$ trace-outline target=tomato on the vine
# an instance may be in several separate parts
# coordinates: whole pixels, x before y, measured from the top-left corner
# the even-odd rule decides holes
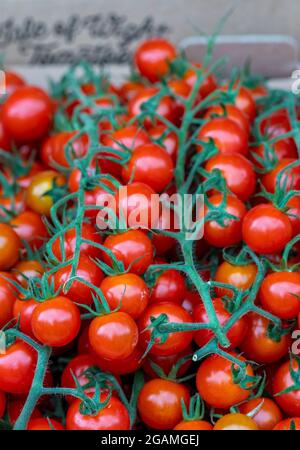
[[[295,375],[297,376],[299,372],[299,363],[294,359],[291,361],[287,361],[282,364],[278,369],[274,377],[273,382],[273,392],[274,398],[282,410],[289,416],[300,416],[300,389],[294,389],[289,392],[280,394],[281,392],[296,385],[296,381],[292,378],[291,371],[295,371]]]
[[[50,171],[43,171],[34,176],[31,182],[26,191],[26,200],[27,206],[37,213],[41,214],[50,215],[50,210],[53,204],[53,199],[51,195],[51,191],[54,192],[55,188],[62,187],[65,183],[65,179],[63,175],[55,171],[48,170]]]
[[[0,270],[8,270],[17,262],[19,258],[19,254],[21,247],[21,242],[19,237],[12,227],[4,223],[0,223]]]
[[[239,406],[239,411],[243,414],[248,414],[254,411],[258,407],[260,407],[258,411],[251,417],[257,424],[259,429],[264,430],[271,430],[281,421],[283,416],[279,408],[275,402],[271,399],[264,397],[260,397],[253,399],[249,400]]]

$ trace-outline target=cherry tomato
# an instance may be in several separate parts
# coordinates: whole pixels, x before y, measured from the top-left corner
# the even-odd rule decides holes
[[[231,413],[225,415],[218,420],[215,424],[213,429],[216,430],[257,430],[259,429],[255,421],[250,417],[244,414],[235,413]]]
[[[245,205],[236,197],[228,195],[226,198],[226,202],[225,209],[227,213],[231,214],[237,218],[236,220],[230,219],[224,219],[224,226],[219,225],[215,220],[206,221],[204,225],[204,238],[209,244],[218,247],[224,247],[233,245],[239,243],[242,238],[242,220],[246,213]],[[222,202],[223,197],[222,194],[215,194],[208,199],[213,206],[219,206]],[[205,206],[204,211],[206,215],[209,211],[209,207]]]
[[[234,383],[232,372],[232,362],[219,355],[211,355],[201,363],[197,372],[196,379],[196,383],[198,391],[201,397],[210,407],[223,409],[227,409],[234,405],[247,399],[250,395],[251,391],[242,387],[238,384]],[[247,375],[253,376],[253,368],[248,364],[246,368]],[[238,357],[241,361],[245,361],[243,357]]]
[[[95,362],[92,356],[88,354],[81,354],[83,355],[78,355],[71,359],[64,369],[62,373],[61,380],[61,386],[65,388],[75,388],[76,384],[74,378],[75,377],[80,386],[83,386],[89,382],[89,380],[85,373],[91,367],[95,366]],[[76,398],[69,395],[65,397],[69,404]],[[86,393],[90,392],[94,392],[95,388],[85,389]]]
[[[289,360],[283,363],[278,369],[274,377],[273,382],[273,392],[274,398],[282,410],[289,416],[300,416],[300,389],[295,389],[290,392],[278,395],[282,391],[296,385],[291,375],[290,368],[297,373],[298,369],[298,364],[294,358],[291,365]]]
[[[12,227],[4,223],[0,223],[0,270],[8,270],[18,261],[19,257],[19,253],[21,246],[21,242],[17,234]]]
[[[293,232],[293,236],[300,234],[300,196],[292,196],[288,201],[286,205],[288,208],[287,214],[291,223]]]
[[[62,424],[58,421],[52,418],[46,418],[42,417],[44,418],[34,418],[30,419],[27,426],[27,430],[63,430],[65,429]]]
[[[176,58],[176,49],[170,42],[162,38],[152,38],[141,43],[137,48],[134,55],[134,62],[136,67],[141,75],[153,83],[158,81],[169,72],[169,63]]]
[[[300,166],[293,167],[292,169],[288,169],[284,171],[282,175],[278,174],[285,168],[292,163],[296,162],[298,160],[291,158],[284,158],[276,165],[274,169],[262,176],[261,180],[263,185],[268,192],[274,193],[276,188],[276,184],[280,176],[280,186],[285,188],[286,191],[291,190],[300,190]]]
[[[37,278],[41,278],[41,277],[45,270],[44,269],[40,262],[36,260],[28,260],[26,261],[21,261],[16,264],[12,269],[12,273],[19,283],[24,287],[28,286],[28,280],[33,277]]]
[[[192,321],[191,316],[179,305],[169,302],[163,303],[155,303],[149,306],[139,320],[138,324],[140,332],[140,339],[141,343],[146,349],[151,337],[151,330],[146,328],[151,324],[151,318],[156,318],[163,314],[167,316],[169,322],[181,324],[182,323],[191,323]],[[193,332],[186,331],[184,332],[171,332],[164,343],[160,343],[159,339],[156,339],[149,353],[151,355],[166,356],[180,352],[187,348],[191,342],[193,337]]]
[[[230,191],[243,201],[247,201],[252,194],[254,193],[256,185],[256,178],[252,163],[242,155],[237,153],[235,154],[219,154],[208,160],[204,168],[210,173],[214,170],[219,170],[222,174]]]
[[[123,311],[130,315],[133,319],[137,319],[143,312],[147,306],[149,300],[150,294],[149,290],[144,280],[139,276],[133,273],[125,273],[127,274],[116,275],[107,277],[101,282],[100,287],[104,295],[111,310],[114,310],[119,307],[119,311]]]
[[[256,423],[259,429],[264,430],[272,430],[276,424],[282,420],[282,414],[279,408],[276,403],[272,400],[268,398],[264,397],[258,397],[260,398],[251,399],[239,406],[239,409],[242,414],[249,414],[259,406],[260,406],[259,411],[254,414],[252,418]]]
[[[176,383],[172,381],[160,379],[157,378],[146,382],[140,392],[138,398],[138,410],[142,420],[149,428],[166,430],[174,428],[182,418],[182,401],[187,407],[190,396],[187,388],[182,384]]]
[[[262,254],[270,254],[282,251],[286,244],[288,243],[292,236],[292,227],[288,217],[283,213],[271,205],[263,204],[250,209],[244,217],[242,229],[243,239],[250,248],[257,253]]]
[[[130,419],[126,408],[120,400],[114,396],[112,396],[107,405],[95,414],[93,415],[83,415],[80,408],[81,400],[79,399],[74,400],[68,409],[66,417],[66,429],[69,430],[130,430]],[[101,392],[100,398],[100,402],[104,402],[107,398],[107,394]]]
[[[93,290],[85,282],[98,287],[103,279],[104,275],[101,269],[90,259],[88,255],[80,254],[74,277],[80,277],[81,281],[78,279],[74,279],[69,285],[68,289],[66,289],[66,284],[71,279],[72,265],[67,265],[62,267],[55,272],[53,276],[54,280],[54,287],[56,292],[63,292],[73,301],[80,304],[91,305],[93,302]]]
[[[18,321],[20,330],[27,335],[34,338],[35,337],[33,333],[32,328],[31,322],[33,313],[36,308],[39,304],[36,300],[32,299],[24,300],[20,299],[16,299],[13,308],[13,317]]]
[[[174,430],[212,430],[213,426],[208,422],[204,420],[186,420],[179,422],[174,428]]]
[[[184,276],[178,271],[174,269],[168,269],[159,275],[152,289],[151,294],[150,301],[154,303],[169,302],[181,304],[183,300],[186,291],[185,280]]]
[[[44,142],[41,149],[41,159],[47,166],[55,168],[57,165],[68,168],[70,166],[69,159],[73,160],[78,158],[82,158],[87,152],[89,143],[88,136],[85,134],[77,136],[79,131],[64,131],[48,137]]]
[[[246,331],[246,321],[244,316],[236,321],[228,331],[227,336],[230,342],[230,348],[234,348],[238,346],[242,341],[245,335]],[[221,299],[215,298],[213,301],[214,308],[218,319],[221,325],[224,326],[229,319],[230,319],[231,315],[225,308]],[[210,341],[214,337],[214,333],[210,330],[206,329],[202,329],[195,332],[194,339],[197,344],[200,348]],[[209,323],[209,319],[205,308],[203,303],[199,303],[194,309],[193,314],[193,318],[194,322],[201,323]]]
[[[217,83],[214,74],[208,74],[204,68],[201,72],[201,76],[205,76],[200,86],[199,91],[199,99],[205,98],[214,91],[217,87]],[[192,89],[195,84],[197,80],[197,75],[196,70],[201,69],[201,64],[197,63],[193,63],[191,67],[186,71],[183,77],[183,79]]]
[[[127,183],[131,180],[144,183],[151,187],[156,192],[160,192],[164,190],[171,181],[173,177],[173,163],[171,157],[160,146],[153,144],[146,144],[137,148],[133,151],[132,156],[127,165],[123,168],[122,177],[125,183]]]
[[[103,316],[99,316],[92,320],[89,329],[89,339],[92,349],[102,358],[110,359],[114,360],[127,358],[132,353],[138,342],[138,329],[136,324],[130,315],[124,312],[114,312]]]
[[[6,130],[13,140],[21,142],[25,142],[37,140],[44,137],[48,132],[52,122],[53,110],[53,105],[51,100],[47,94],[41,89],[37,87],[28,85],[19,88],[9,96],[3,106],[3,123]]]
[[[283,420],[276,424],[276,426],[272,429],[275,430],[300,430],[300,418],[298,417],[292,417]]]
[[[33,311],[31,323],[34,336],[43,344],[55,347],[62,347],[73,341],[79,331],[81,323],[79,308],[70,300],[65,297],[59,296],[40,303]]]
[[[259,293],[259,298],[264,308],[282,319],[295,319],[300,311],[300,299],[296,297],[300,294],[300,273],[294,272],[283,271],[281,272],[276,272],[267,274],[262,283]]]
[[[0,379],[1,389],[7,393],[16,394],[27,394],[30,390],[36,366],[37,358],[37,354],[35,350],[27,344],[25,342],[17,340],[12,345],[7,348],[5,353],[0,354]]]
[[[73,257],[75,251],[76,241],[76,228],[71,228],[61,237],[57,237],[54,241],[52,245],[52,250],[54,255],[58,260],[62,260],[69,259]],[[80,253],[91,257],[99,257],[101,251],[96,245],[102,244],[102,239],[95,227],[87,223],[82,223],[81,233],[82,239],[96,243],[95,246],[91,244],[83,242],[80,247]],[[61,245],[62,244],[63,251],[62,252]]]
[[[3,328],[13,317],[13,306],[15,301],[17,297],[17,293],[10,282],[11,279],[13,282],[13,277],[10,273],[6,272],[0,272],[0,328]]]
[[[235,106],[230,104],[225,105],[215,105],[210,107],[206,112],[204,116],[205,119],[213,118],[218,116],[223,117],[227,117],[233,121],[243,129],[248,134],[250,130],[250,125],[249,120],[245,114],[241,110]]]
[[[248,359],[252,360],[258,363],[271,363],[276,361],[283,357],[288,351],[290,340],[289,334],[285,334],[277,341],[271,338],[268,334],[268,329],[270,325],[270,321],[267,319],[255,313],[249,313],[247,316],[247,324],[248,326],[246,335],[240,347]]]
[[[122,83],[118,91],[118,95],[122,103],[126,104],[128,102],[136,95],[140,92],[145,88],[145,86],[142,82],[129,80]]]
[[[37,213],[41,214],[50,215],[50,210],[53,204],[53,199],[50,194],[48,195],[46,194],[55,188],[55,187],[64,185],[65,181],[64,176],[55,171],[43,171],[34,176],[26,192],[26,200],[27,206]]]
[[[173,131],[168,130],[165,125],[159,125],[151,128],[148,133],[151,139],[156,143],[161,143],[161,146],[165,149],[172,159],[173,163],[175,164],[177,159],[178,147],[178,139],[177,134]]]
[[[34,212],[29,211],[25,211],[18,215],[11,220],[11,224],[18,235],[20,239],[25,241],[29,244],[31,248],[40,248],[48,236],[47,229],[40,215]]]
[[[230,119],[225,117],[226,118],[214,118],[210,120],[202,126],[198,134],[197,139],[206,143],[210,139],[212,138],[219,152],[223,154],[227,154],[238,153],[244,155],[248,155],[248,141],[247,134],[237,123]],[[197,151],[202,151],[202,145],[197,144]]]
[[[138,344],[129,356],[125,358],[115,359],[107,359],[103,358],[96,354],[96,352],[92,352],[94,358],[97,366],[103,370],[112,373],[116,375],[124,375],[129,374],[135,372],[142,366],[143,362],[143,355],[144,351]]]
[[[257,272],[257,266],[254,264],[238,265],[234,265],[224,260],[218,267],[215,274],[215,281],[221,283],[227,284],[237,288],[238,289],[245,290],[251,287],[255,279]],[[233,295],[232,290],[219,287],[215,287],[217,295],[221,297],[224,296],[232,297]]]
[[[151,241],[141,230],[130,230],[123,233],[108,236],[105,240],[103,245],[114,254],[117,260],[123,263],[125,270],[129,269],[133,273],[140,275],[144,273],[152,262],[153,260],[153,249]],[[102,253],[102,259],[106,264],[111,265],[112,263],[110,256],[104,250]]]

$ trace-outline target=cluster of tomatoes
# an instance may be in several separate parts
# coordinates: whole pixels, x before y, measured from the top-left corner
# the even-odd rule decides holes
[[[272,91],[242,74],[225,83],[218,82],[211,66],[187,62],[168,41],[156,38],[142,43],[134,54],[135,77],[117,87],[86,64],[73,67],[52,89],[51,95],[39,88],[28,84],[16,73],[6,72],[6,95],[0,108],[0,148],[1,176],[0,219],[0,326],[6,341],[6,350],[0,353],[0,414],[2,426],[7,428],[104,430],[123,429],[201,430],[224,429],[300,429],[300,362],[293,337],[300,324],[300,280],[297,236],[300,232],[299,112],[295,98],[289,93]],[[109,193],[118,200],[121,185],[127,187],[126,195],[117,201],[116,217],[120,219],[122,208],[129,209],[143,196],[142,210],[152,212],[151,195],[165,193],[202,194],[205,199],[202,240],[187,241],[183,233],[167,225],[163,207],[156,212],[157,229],[151,229],[148,217],[134,228],[100,230],[98,225],[99,201]]]

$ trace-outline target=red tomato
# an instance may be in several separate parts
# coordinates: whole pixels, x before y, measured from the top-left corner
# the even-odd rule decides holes
[[[100,367],[104,371],[112,373],[116,375],[124,375],[135,372],[142,366],[143,361],[142,357],[144,352],[138,344],[129,356],[125,358],[117,359],[108,359],[102,358],[93,351],[93,356],[96,362],[96,365]]]
[[[155,355],[152,354],[148,357],[146,357],[142,367],[146,374],[152,378],[157,378],[158,375],[153,368],[151,364],[152,363],[156,364],[163,372],[167,377],[171,371],[178,362],[183,358],[187,356],[191,356],[193,352],[192,346],[188,346],[181,352],[165,356]],[[186,359],[180,366],[176,374],[177,377],[181,377],[187,372],[190,367],[192,363],[192,359]]]
[[[52,250],[55,257],[59,260],[66,260],[72,258],[74,254],[76,243],[76,228],[71,228],[61,237],[57,237],[54,241],[52,245]],[[102,243],[102,239],[96,229],[91,225],[87,223],[82,223],[81,235],[82,239],[95,243],[95,246],[91,244],[83,242],[80,247],[80,253],[92,257],[99,257],[101,251],[96,245]],[[61,251],[61,242],[63,247],[64,252]]]
[[[123,403],[119,399],[112,395],[107,405],[95,414],[93,415],[83,415],[81,412],[81,400],[79,399],[74,400],[68,409],[66,417],[66,429],[69,430],[130,430],[130,420],[128,412]],[[107,396],[105,393],[101,393],[100,398],[100,402],[104,402]]]
[[[137,48],[134,55],[134,62],[137,69],[141,75],[153,83],[158,81],[169,72],[169,63],[176,58],[176,49],[170,42],[162,38],[152,38],[141,43]]]
[[[58,421],[52,418],[46,418],[42,417],[44,418],[34,418],[30,419],[27,426],[27,430],[63,430],[65,429],[62,424]]]
[[[153,86],[150,87],[146,87],[135,95],[128,103],[128,113],[131,118],[139,116],[144,110],[145,106],[141,107],[158,94],[158,88]],[[156,114],[162,117],[171,122],[176,120],[176,113],[174,100],[169,96],[164,96],[159,99],[158,104],[155,110]],[[149,129],[154,125],[162,124],[162,122],[158,117],[153,121],[148,117],[146,117],[143,122],[145,127]],[[151,108],[151,112],[153,112],[153,108]]]
[[[268,204],[262,204],[255,207],[248,211],[243,221],[242,232],[245,243],[255,252],[261,254],[272,254],[282,251],[286,244],[288,243],[292,236],[292,227],[288,217],[273,206]]]
[[[243,317],[235,322],[227,333],[227,336],[230,342],[230,348],[234,348],[238,346],[242,341],[245,336],[246,331],[247,327],[245,318]],[[221,326],[224,326],[231,316],[231,314],[226,310],[222,301],[220,298],[214,298],[213,301],[214,308]],[[214,333],[208,329],[203,329],[195,332],[194,336],[194,340],[200,348],[210,341],[214,337]],[[209,319],[204,305],[203,303],[199,303],[194,309],[193,314],[193,318],[194,322],[201,323],[209,323]]]
[[[177,159],[178,147],[178,138],[177,134],[173,131],[169,131],[165,125],[158,125],[153,127],[148,131],[149,135],[152,140],[161,142],[162,147],[165,149],[172,159],[173,163],[175,164]]]
[[[237,123],[230,119],[225,117],[226,118],[215,118],[210,120],[202,126],[198,134],[197,139],[206,143],[210,139],[212,138],[219,152],[223,154],[232,153],[237,153],[247,155],[248,153],[248,141],[247,134]],[[196,145],[197,151],[202,151],[202,145]]]
[[[4,414],[6,407],[6,396],[4,392],[0,391],[0,418],[2,418]]]
[[[17,297],[17,293],[14,289],[12,284],[9,281],[10,279],[13,280],[13,276],[7,272],[0,272],[0,328],[3,328],[13,317],[13,306],[15,301]]]
[[[249,397],[251,390],[245,389],[238,384],[234,383],[232,372],[232,362],[218,355],[211,355],[200,364],[196,377],[197,388],[201,397],[210,407],[223,409],[227,409],[236,404],[245,400]],[[253,371],[251,366],[247,365],[246,371],[248,375],[253,376]],[[243,357],[238,357],[241,361],[245,361]]]
[[[24,211],[24,212],[13,218],[10,223],[21,240],[25,240],[32,248],[40,248],[48,236],[47,229],[40,215],[34,212],[28,211]]]
[[[125,274],[106,277],[100,284],[100,288],[104,295],[111,310],[115,310],[117,307],[121,311],[125,312],[130,315],[133,319],[137,319],[143,312],[147,306],[150,294],[149,290],[144,280],[134,273],[127,273]]]
[[[146,329],[151,323],[151,318],[158,318],[162,313],[166,315],[170,323],[192,323],[191,316],[179,305],[169,302],[150,305],[139,320],[138,324],[140,332],[140,337],[141,345],[146,348],[151,338],[151,330]],[[157,339],[151,348],[149,355],[166,356],[171,355],[182,351],[189,346],[193,337],[193,332],[189,332],[173,332],[169,334],[165,342],[162,343]]]
[[[79,308],[70,300],[65,297],[59,296],[40,303],[33,311],[31,323],[34,336],[43,344],[55,347],[62,347],[72,342],[77,335],[79,331],[81,323]]]
[[[237,196],[241,201],[247,201],[254,193],[256,186],[256,177],[252,163],[242,155],[237,153],[235,154],[219,154],[209,159],[204,168],[210,173],[214,170],[219,170],[222,174],[226,181],[226,183],[231,192]]]
[[[174,428],[174,430],[212,430],[213,426],[208,422],[204,420],[186,420],[179,422]]]
[[[118,95],[121,101],[125,104],[131,100],[131,99],[145,88],[144,84],[138,81],[129,81],[131,80],[123,82],[118,91]]]
[[[291,223],[293,232],[293,236],[300,234],[300,196],[292,196],[288,201],[286,205],[288,208],[287,214]]]
[[[95,286],[98,287],[103,279],[104,275],[101,269],[92,261],[88,255],[80,254],[74,276],[79,277],[83,280],[74,279],[67,290],[65,290],[65,286],[71,277],[72,267],[73,266],[69,265],[62,267],[55,272],[53,276],[54,280],[54,287],[56,292],[64,293],[73,301],[80,304],[91,305],[93,302],[93,291],[84,281]]]
[[[150,186],[156,192],[162,192],[172,180],[173,176],[173,163],[171,157],[160,146],[153,144],[146,144],[137,148],[133,151],[132,156],[127,165],[123,168],[122,177],[125,183],[128,183],[130,180],[144,183]]]
[[[282,420],[278,423],[277,424],[273,429],[274,430],[300,430],[300,418],[298,417],[293,417]]]
[[[138,275],[142,275],[153,261],[153,249],[151,241],[141,230],[130,230],[123,233],[108,236],[105,240],[103,245],[113,253],[118,261],[123,262],[125,270],[130,269],[130,271]],[[102,253],[102,259],[106,264],[111,265],[112,263],[110,256],[104,250]]]
[[[56,168],[58,165],[66,168],[70,167],[69,159],[73,160],[76,159],[81,158],[86,155],[88,149],[89,141],[88,137],[86,134],[75,137],[78,135],[78,131],[64,131],[53,135],[49,137],[44,142],[41,149],[41,158],[44,163],[50,167]]]
[[[24,300],[17,299],[14,304],[13,309],[13,315],[15,319],[19,321],[19,327],[22,332],[31,337],[35,337],[34,336],[31,323],[33,313],[36,308],[39,304],[36,300],[32,299]]]
[[[18,261],[19,257],[19,253],[21,246],[21,242],[17,234],[12,227],[4,223],[0,223],[0,270],[8,270]]]
[[[290,392],[283,394],[279,395],[275,395],[286,389],[295,385],[290,372],[290,361],[286,361],[280,366],[275,375],[273,381],[273,392],[274,398],[282,410],[289,416],[300,416],[300,389],[293,390]],[[292,370],[298,372],[298,364],[295,359],[292,362]]]
[[[10,138],[7,132],[4,127],[3,122],[2,115],[0,111],[0,146],[1,150],[8,151],[10,151],[11,147]]]
[[[182,401],[187,407],[190,397],[189,392],[185,385],[157,378],[145,383],[138,396],[138,411],[143,422],[149,427],[153,429],[169,430],[174,428],[182,418]]]
[[[248,134],[250,130],[250,125],[248,117],[238,108],[236,106],[229,104],[223,105],[215,105],[210,107],[205,113],[204,118],[207,119],[212,118],[218,116],[223,117],[227,117],[233,121],[243,129]]]
[[[168,269],[159,275],[152,289],[151,294],[150,301],[154,303],[170,302],[175,303],[181,304],[184,298],[186,290],[185,279],[183,275],[178,271],[174,269]]]
[[[201,74],[204,78],[200,86],[199,91],[199,100],[206,97],[214,91],[217,87],[217,83],[214,75],[210,74],[208,75],[204,69]],[[195,69],[200,69],[201,69],[201,64],[197,63],[193,63],[193,67],[191,67],[186,71],[183,77],[183,79],[190,87],[192,89],[197,80],[197,75]]]
[[[43,90],[37,87],[28,85],[21,87],[11,94],[4,104],[3,107],[3,123],[6,130],[13,140],[21,142],[25,142],[37,140],[44,137],[48,132],[52,122],[53,110],[53,105],[51,100]]]
[[[240,265],[233,265],[226,261],[223,261],[219,266],[216,271],[215,276],[215,281],[220,283],[224,283],[232,286],[242,290],[245,290],[251,287],[255,279],[257,272],[257,266],[254,264]],[[218,296],[222,297],[226,295],[232,298],[233,292],[229,289],[217,287],[215,289]]]
[[[26,84],[24,79],[18,74],[12,71],[5,71],[5,88],[6,94],[8,97],[14,92],[21,87],[22,87]]]
[[[279,178],[279,172],[292,163],[297,161],[296,159],[288,158],[284,158],[277,164],[275,168],[263,176],[261,180],[263,185],[268,192],[274,193],[276,188],[276,183]],[[296,190],[300,190],[300,166],[297,166],[292,169],[287,169],[281,177],[280,182],[280,186],[282,187],[284,186],[286,191],[295,189]]]
[[[1,389],[7,393],[16,394],[27,394],[31,387],[37,360],[37,354],[34,349],[24,342],[18,340],[6,349],[6,353],[0,354],[0,379]]]
[[[124,312],[113,312],[103,316],[99,316],[92,320],[89,329],[89,340],[93,351],[102,358],[115,360],[127,358],[133,351],[137,345],[138,341],[138,329],[136,324],[130,315]]]
[[[187,290],[184,297],[182,304],[182,307],[188,312],[192,315],[195,307],[201,302],[201,299],[198,292],[193,291],[189,291]]]
[[[224,247],[233,245],[239,243],[242,239],[242,220],[246,213],[245,205],[237,198],[233,196],[227,195],[225,209],[227,213],[234,215],[238,219],[224,219],[224,226],[219,225],[215,220],[206,221],[204,225],[204,238],[209,244],[218,247]],[[221,204],[223,198],[222,194],[215,194],[208,199],[213,206],[217,206]],[[204,211],[205,215],[209,212],[209,208],[205,205]]]
[[[279,161],[286,159],[293,159],[297,158],[297,150],[295,144],[291,145],[289,140],[280,140],[271,145],[271,148]],[[257,156],[264,160],[268,159],[272,158],[271,155],[269,157],[266,149],[265,149],[263,144],[259,145],[259,146],[251,148],[251,159],[254,163],[257,168],[262,168],[262,164],[254,157]]]
[[[277,361],[289,352],[288,351],[290,341],[289,333],[284,335],[277,341],[273,340],[268,334],[268,328],[270,324],[269,320],[255,313],[251,313],[247,315],[247,324],[248,326],[246,336],[240,346],[241,349],[249,360],[252,360],[258,363],[268,364]]]
[[[258,397],[260,398],[251,399],[239,406],[239,411],[244,414],[248,414],[252,412],[256,408],[261,405],[258,412],[251,417],[256,423],[261,430],[272,430],[276,424],[282,420],[282,414],[279,408],[276,403],[272,400],[268,398],[264,397]]]
[[[65,388],[75,388],[76,384],[74,378],[75,377],[80,386],[83,386],[89,382],[89,380],[85,373],[91,367],[95,366],[95,362],[92,356],[88,354],[81,354],[83,355],[78,355],[71,359],[64,369],[62,373],[61,380],[61,386]],[[76,398],[69,395],[65,397],[69,404]],[[90,392],[94,392],[95,388],[85,389],[86,393]]]
[[[275,315],[283,319],[292,319],[297,317],[300,310],[300,299],[296,297],[300,295],[300,273],[284,271],[267,274],[262,283],[259,293],[259,298],[263,307]]]

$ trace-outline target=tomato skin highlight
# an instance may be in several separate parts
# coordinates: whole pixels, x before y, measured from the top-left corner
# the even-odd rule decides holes
[[[176,49],[170,42],[162,38],[152,38],[141,43],[136,50],[134,56],[134,63],[140,74],[153,83],[158,81],[169,72],[169,68],[168,63],[172,61],[176,56]]]
[[[216,430],[257,430],[259,429],[255,421],[250,417],[246,415],[237,413],[231,413],[225,415],[216,422],[213,429]]]
[[[190,396],[187,388],[183,384],[179,384],[172,381],[160,379],[159,378],[146,382],[139,394],[138,399],[138,411],[144,423],[152,429],[164,430],[173,429],[182,418],[181,400],[187,406]]]
[[[233,265],[226,261],[223,261],[218,267],[215,276],[215,281],[226,284],[231,285],[239,289],[245,290],[251,287],[255,279],[257,272],[257,268],[255,264],[249,264],[240,266],[236,265]],[[219,297],[226,296],[232,297],[233,293],[230,289],[220,287],[216,287],[216,292]]]
[[[186,292],[185,279],[183,275],[178,271],[174,269],[168,269],[159,275],[152,289],[150,299],[151,303],[171,302],[174,303],[181,304],[184,298]]]
[[[92,320],[89,329],[89,339],[91,347],[96,353],[96,354],[105,359],[110,359],[114,360],[119,359],[123,359],[129,357],[137,345],[138,341],[138,329],[136,324],[129,314],[122,312],[114,312],[103,316],[99,316]]]
[[[292,226],[287,216],[273,206],[265,204],[261,204],[248,211],[243,220],[242,232],[245,243],[255,252],[259,254],[266,254],[279,253],[285,246],[292,237]]]
[[[45,345],[56,347],[61,347],[66,345],[73,341],[79,331],[81,323],[79,308],[70,300],[65,297],[59,296],[41,303],[34,309],[31,322],[34,336]]]

